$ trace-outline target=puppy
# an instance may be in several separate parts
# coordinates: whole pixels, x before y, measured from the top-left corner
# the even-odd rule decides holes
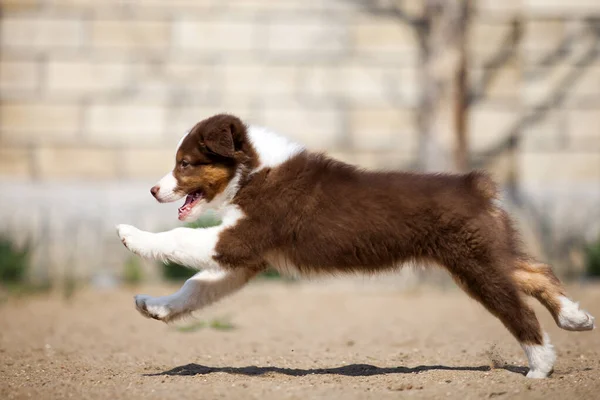
[[[223,219],[221,225],[204,229],[179,228],[163,233],[145,232],[128,225],[118,225],[118,235],[129,250],[143,257],[179,263],[201,271],[187,281],[178,292],[165,297],[135,296],[136,307],[144,316],[168,322],[197,310],[237,290],[269,265],[284,273],[311,274],[371,273],[399,268],[409,262],[436,265],[447,270],[460,287],[501,321],[520,343],[528,358],[531,378],[544,378],[552,372],[555,354],[533,311],[523,299],[524,295],[533,296],[545,306],[561,329],[577,331],[594,329],[594,318],[566,296],[565,290],[549,266],[535,261],[523,251],[516,232],[507,213],[495,204],[496,186],[488,176],[480,172],[458,175],[365,171],[320,154],[316,154],[265,129],[247,126],[235,116],[219,114],[199,122],[180,141],[177,147],[174,168],[150,191],[159,202],[185,201],[177,213],[180,221],[193,221],[211,208]]]

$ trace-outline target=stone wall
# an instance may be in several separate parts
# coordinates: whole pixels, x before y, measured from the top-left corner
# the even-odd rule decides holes
[[[200,119],[217,112],[232,112],[252,123],[268,126],[319,150],[326,150],[343,159],[366,167],[411,168],[416,162],[417,135],[415,110],[419,100],[417,36],[414,29],[397,16],[382,11],[386,2],[347,0],[0,0],[0,182],[0,204],[13,229],[40,232],[40,222],[26,223],[27,218],[48,220],[44,207],[56,210],[54,220],[81,219],[83,213],[70,213],[61,195],[65,191],[89,206],[85,213],[98,219],[97,237],[76,248],[86,249],[109,233],[117,217],[157,226],[167,223],[145,195],[150,184],[172,167],[173,148],[183,132]],[[469,34],[470,78],[473,88],[469,138],[474,159],[482,158],[501,181],[507,178],[504,142],[515,131],[520,139],[511,160],[517,163],[521,189],[535,205],[544,208],[558,225],[566,218],[587,236],[598,233],[598,224],[590,223],[590,215],[600,221],[597,204],[600,200],[600,54],[599,33],[600,3],[596,0],[549,1],[545,0],[473,0],[477,11]],[[405,15],[412,19],[422,12],[423,0],[403,1]],[[118,201],[105,201],[106,196],[131,200],[126,207]],[[452,138],[441,138],[448,153],[453,148]],[[567,218],[575,203],[581,219]],[[518,26],[518,45],[509,44]],[[57,223],[45,222],[49,233]]]

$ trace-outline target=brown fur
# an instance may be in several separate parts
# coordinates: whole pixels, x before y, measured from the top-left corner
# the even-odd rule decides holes
[[[514,271],[513,276],[520,289],[526,294],[535,298],[547,308],[557,323],[559,323],[558,317],[561,309],[561,305],[558,299],[561,296],[566,296],[566,293],[562,285],[549,266],[544,264],[527,261],[521,261],[522,265]]]
[[[377,272],[398,267],[405,263],[415,261],[444,266],[463,289],[498,318],[522,344],[543,344],[542,332],[534,312],[522,299],[523,294],[534,296],[546,306],[556,319],[560,308],[557,297],[564,294],[564,289],[549,267],[531,262],[521,249],[520,241],[507,213],[493,203],[497,190],[493,181],[483,172],[473,172],[467,175],[423,174],[404,172],[369,172],[319,154],[303,151],[276,168],[266,168],[252,174],[246,173],[259,164],[258,156],[247,139],[245,128],[237,118],[220,114],[199,123],[183,143],[177,155],[178,163],[187,156],[194,168],[175,172],[186,188],[222,190],[239,166],[245,172],[234,200],[246,216],[221,234],[215,259],[224,266],[231,268],[256,268],[275,258],[292,265],[302,274],[327,273]]]

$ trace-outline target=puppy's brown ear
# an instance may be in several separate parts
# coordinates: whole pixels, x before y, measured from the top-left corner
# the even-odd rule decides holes
[[[213,153],[226,158],[234,158],[236,150],[239,150],[242,135],[245,128],[243,124],[239,118],[229,115],[218,115],[213,117],[216,126],[212,129],[208,131],[204,138],[204,143],[207,149]]]
[[[207,149],[211,152],[220,156],[228,158],[233,158],[235,150],[234,145],[233,137],[229,128],[221,130],[215,130],[208,132],[204,139],[204,143]]]

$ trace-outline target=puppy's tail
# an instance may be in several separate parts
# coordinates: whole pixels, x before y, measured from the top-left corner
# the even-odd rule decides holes
[[[493,179],[486,173],[481,171],[473,171],[465,176],[466,184],[486,200],[491,200],[496,199],[498,195],[498,191],[497,186]]]

